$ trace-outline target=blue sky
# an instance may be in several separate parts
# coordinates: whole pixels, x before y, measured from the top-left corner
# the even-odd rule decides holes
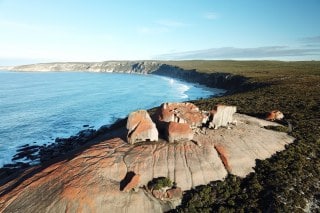
[[[259,60],[263,59],[276,60],[320,60],[320,0],[189,0],[164,0],[158,1],[148,0],[100,0],[0,0],[0,65],[11,65],[41,62],[66,61],[140,60],[153,59],[178,60],[185,59],[231,59],[246,60],[250,59]]]

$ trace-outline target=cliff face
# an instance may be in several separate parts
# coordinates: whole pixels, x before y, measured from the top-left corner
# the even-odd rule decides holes
[[[211,87],[225,89],[230,93],[251,90],[264,85],[256,83],[250,82],[245,77],[221,72],[208,74],[209,73],[200,73],[195,70],[184,70],[175,66],[165,64],[165,62],[155,61],[104,61],[106,62],[88,63],[74,63],[70,62],[66,63],[50,63],[34,64],[11,67],[7,67],[8,70],[21,71],[74,71],[97,72],[113,72],[126,73],[149,74],[153,74],[176,78],[189,82],[202,84]]]
[[[238,125],[230,129],[207,130],[206,134],[200,133],[192,141],[186,140],[176,143],[168,143],[162,140],[158,142],[147,142],[131,145],[122,140],[123,135],[119,135],[107,140],[92,145],[88,148],[79,151],[68,157],[48,166],[40,168],[32,168],[17,178],[0,187],[0,212],[162,212],[174,207],[177,203],[161,201],[155,198],[144,188],[153,178],[162,177],[168,177],[184,190],[216,180],[222,180],[229,173],[240,176],[244,176],[253,170],[255,159],[265,159],[277,151],[283,150],[285,145],[292,142],[293,138],[283,133],[268,130],[260,127],[268,125],[274,125],[274,123],[243,115],[236,114],[234,118],[238,120]],[[121,191],[122,183],[129,172],[140,175],[139,190],[127,192]]]
[[[137,73],[146,74],[152,72],[157,69],[160,65],[159,63],[152,61],[109,61],[105,62],[101,62],[93,63],[88,62],[74,63],[70,62],[62,63],[63,62],[57,63],[45,63],[25,65],[12,67],[9,67],[9,70],[22,71],[76,71],[99,72],[114,72],[133,73]]]

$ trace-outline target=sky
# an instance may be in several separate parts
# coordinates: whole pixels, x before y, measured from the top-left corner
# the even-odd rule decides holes
[[[193,59],[218,60],[224,59],[245,60],[320,60],[320,0],[156,0],[27,0],[0,0],[0,66],[5,66],[45,62],[68,61],[146,60],[189,60]]]

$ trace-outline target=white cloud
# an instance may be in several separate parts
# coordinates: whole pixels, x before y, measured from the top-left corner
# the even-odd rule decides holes
[[[218,18],[219,18],[219,14],[214,12],[208,12],[206,13],[202,16],[206,19],[210,20],[214,20]]]
[[[180,60],[184,59],[245,59],[251,58],[254,59],[268,58],[291,57],[305,57],[320,58],[320,48],[293,48],[285,46],[265,46],[267,47],[243,48],[231,47],[213,48],[201,50],[181,52],[160,55],[155,58],[158,59]]]
[[[317,36],[307,37],[305,37],[300,39],[300,41],[304,42],[302,43],[316,44],[320,43],[320,35]]]

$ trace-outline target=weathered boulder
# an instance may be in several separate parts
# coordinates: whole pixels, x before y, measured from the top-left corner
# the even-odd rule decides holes
[[[124,188],[123,190],[124,192],[128,192],[138,187],[140,182],[140,176],[139,174],[135,174],[127,184]]]
[[[209,128],[213,128],[216,129],[222,126],[226,127],[228,124],[233,123],[235,122],[233,118],[233,115],[236,111],[236,106],[217,105],[216,105],[212,111],[210,112],[209,123]]]
[[[169,122],[167,126],[166,136],[169,142],[179,141],[182,140],[186,139],[188,140],[192,140],[193,138],[194,133],[193,132],[189,125],[190,124],[185,123]]]
[[[146,141],[158,141],[158,131],[155,124],[154,124],[146,110],[141,110],[130,113],[127,123],[126,127],[128,128],[127,141],[131,144],[133,144],[137,142]]]
[[[202,125],[203,116],[201,112],[198,107],[191,103],[163,103],[158,111],[156,120],[160,122],[169,122],[186,123],[190,125],[190,127],[198,127]]]
[[[283,113],[281,111],[277,110],[272,110],[274,111],[269,112],[266,117],[266,120],[273,121],[278,120],[282,120],[284,117]]]
[[[171,199],[180,199],[182,196],[182,191],[180,187],[175,187],[177,188],[172,188],[167,190],[166,193],[166,198]]]
[[[177,200],[182,198],[182,189],[179,187],[175,187],[177,188],[158,189],[159,190],[153,189],[152,191],[152,195],[156,198],[162,200]]]

